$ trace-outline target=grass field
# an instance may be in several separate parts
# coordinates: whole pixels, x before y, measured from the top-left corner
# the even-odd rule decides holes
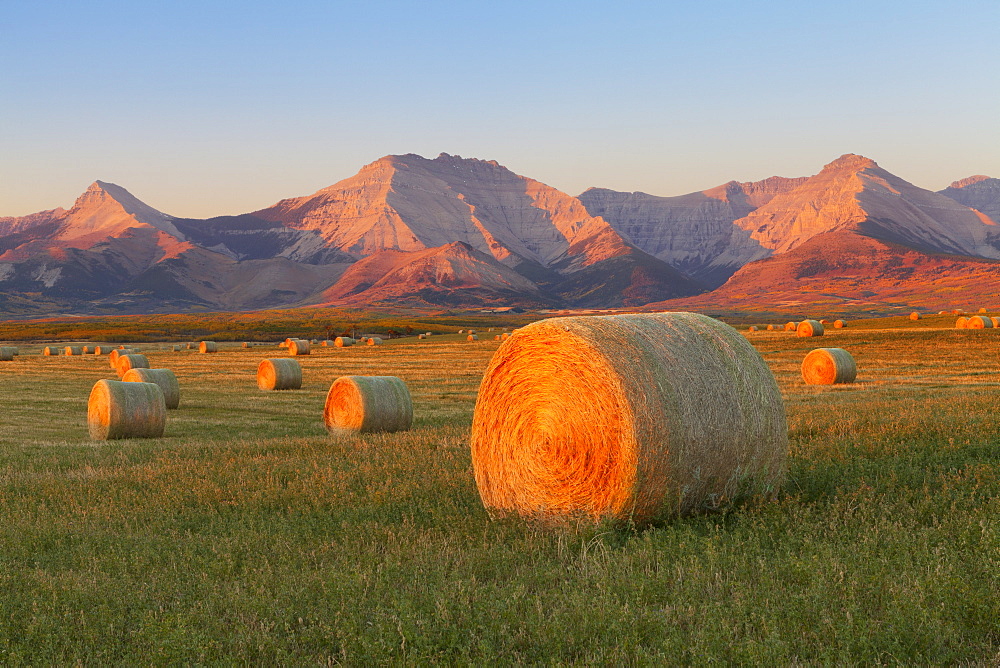
[[[543,531],[513,520],[489,521],[476,493],[467,440],[479,378],[498,342],[467,343],[457,335],[396,340],[376,348],[323,349],[303,358],[303,390],[261,393],[253,380],[260,359],[285,355],[278,347],[230,348],[207,355],[141,343],[153,366],[173,369],[182,384],[181,408],[169,414],[165,439],[98,443],[87,440],[86,399],[95,380],[114,377],[106,357],[41,357],[39,345],[18,344],[22,355],[0,365],[0,659],[2,665],[217,663],[284,664],[458,663],[877,664],[1000,664],[1000,331],[912,328],[896,330],[844,329],[810,340],[779,331],[748,335],[774,371],[786,400],[790,433],[790,477],[777,501],[748,503],[721,514],[685,518],[643,531],[603,526]],[[414,399],[415,423],[411,432],[334,440],[322,429],[322,404],[332,379],[345,374],[398,375],[408,383]],[[806,351],[819,346],[845,347],[859,366],[858,384],[838,387],[805,386],[797,370]]]

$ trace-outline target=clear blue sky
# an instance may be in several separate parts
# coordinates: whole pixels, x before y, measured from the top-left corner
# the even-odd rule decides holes
[[[729,181],[813,174],[844,152],[861,153],[918,186],[940,190],[953,180],[978,173],[1000,176],[1000,1],[948,2],[897,1],[593,2],[461,2],[356,0],[352,2],[188,2],[67,2],[0,0],[0,215],[18,215],[68,205],[97,178],[119,184],[150,205],[173,215],[201,217],[250,211],[330,185],[384,154],[415,152],[431,158],[442,152],[489,159],[575,195],[591,185],[674,196]]]

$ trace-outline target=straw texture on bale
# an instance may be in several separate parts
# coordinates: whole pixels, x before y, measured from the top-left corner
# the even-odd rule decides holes
[[[856,378],[857,371],[855,361],[849,352],[840,348],[821,348],[810,351],[804,358],[801,369],[803,379],[808,384],[832,384],[853,383]]]
[[[824,326],[819,321],[808,319],[798,323],[797,328],[796,327],[797,336],[802,337],[822,336],[824,333]]]
[[[967,328],[969,318],[962,316],[957,319],[955,324],[955,328]]]
[[[127,372],[132,369],[139,368],[150,368],[148,359],[145,355],[132,353],[128,354],[119,355],[117,359],[116,368],[117,372],[120,378]]]
[[[95,440],[104,440],[124,438],[157,438],[163,436],[166,419],[166,407],[162,389],[153,383],[100,380],[93,387],[88,403],[88,425],[90,437]]]
[[[79,346],[66,346],[64,349],[64,354],[68,356],[78,356],[83,354],[83,348]]]
[[[987,316],[976,315],[968,318],[966,325],[966,328],[973,329],[978,329],[993,328],[993,320]]]
[[[55,356],[59,354],[58,348],[52,347],[43,347],[43,353],[42,351],[43,356]]]
[[[845,321],[843,320],[838,319],[833,322],[834,328],[840,329],[838,328],[845,328],[847,325]]]
[[[257,383],[260,390],[287,390],[300,389],[302,385],[302,370],[298,361],[291,358],[263,359],[258,366],[257,373]]]
[[[13,361],[15,355],[13,347],[6,346],[2,346],[0,349],[0,361]]]
[[[909,319],[914,321],[919,320],[923,317],[921,315],[919,312],[915,311],[910,313],[909,318]]]
[[[990,318],[993,323],[994,328],[1000,328],[1000,318],[996,317],[992,317]]]
[[[478,335],[474,334],[469,334],[467,337],[467,341],[478,341]]]
[[[785,332],[786,331],[795,331],[797,327],[797,323],[795,322],[787,322],[784,327]]]
[[[109,364],[112,369],[117,369],[117,362],[119,357],[124,354],[133,354],[137,352],[133,349],[113,349],[109,355]]]
[[[351,337],[341,336],[334,339],[334,347],[346,347],[354,345],[357,341]]]
[[[213,353],[218,352],[218,346],[216,342],[212,341],[201,341],[199,344],[199,353]]]
[[[522,327],[498,348],[485,372],[476,403],[471,434],[472,459],[479,494],[493,516],[516,514],[545,520],[571,518],[632,520],[640,524],[719,505],[747,494],[773,494],[783,481],[788,444],[785,413],[778,385],[764,360],[740,332],[710,317],[689,313],[659,313],[655,314],[552,318]]]
[[[324,424],[329,432],[336,435],[354,433],[406,431],[411,427],[413,416],[411,396],[405,383],[399,377],[385,376],[344,376],[335,380],[329,389],[324,408]]]
[[[294,356],[307,355],[311,354],[311,344],[309,340],[301,339],[293,339],[290,343],[288,349],[290,354]]]
[[[123,374],[121,381],[126,382],[134,382],[153,383],[159,386],[163,394],[166,410],[178,409],[180,400],[180,389],[178,381],[174,373],[169,369],[133,368]]]
[[[372,337],[368,338],[366,342],[368,346],[372,346],[381,345],[383,341],[378,337]]]

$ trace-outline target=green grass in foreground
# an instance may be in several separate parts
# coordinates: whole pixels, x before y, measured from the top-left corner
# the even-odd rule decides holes
[[[996,352],[1000,331],[915,331],[837,331],[818,341],[765,332],[750,337],[779,378],[788,408],[791,443],[790,477],[778,501],[748,503],[723,514],[682,519],[642,531],[601,526],[542,531],[517,521],[490,522],[481,506],[472,477],[467,438],[478,380],[497,343],[466,344],[455,336],[319,352],[302,359],[306,386],[299,392],[261,393],[252,376],[260,358],[284,354],[273,348],[227,349],[213,356],[148,350],[152,365],[173,368],[182,382],[182,407],[169,415],[166,439],[90,443],[84,424],[87,394],[97,378],[110,377],[106,359],[23,356],[0,367],[0,664],[137,663],[369,664],[376,662],[435,663],[849,663],[1000,663],[1000,433]],[[333,378],[349,373],[399,374],[412,389],[417,419],[412,432],[333,441],[321,428],[322,401]],[[860,383],[847,387],[806,387],[798,378],[798,365],[807,350],[820,345],[846,347],[858,359]]]

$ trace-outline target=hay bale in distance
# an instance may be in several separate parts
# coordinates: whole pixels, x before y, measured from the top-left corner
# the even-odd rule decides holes
[[[1000,318],[996,317],[992,317],[990,318],[993,323],[994,328],[1000,328]]]
[[[466,339],[466,340],[470,342],[474,341],[478,341],[478,336],[475,334],[469,334]]]
[[[122,382],[138,382],[153,383],[159,386],[163,394],[166,409],[171,410],[179,408],[180,390],[178,381],[174,373],[169,369],[157,369],[134,367],[124,373],[121,378]]]
[[[855,361],[849,352],[840,348],[819,348],[811,351],[804,357],[801,369],[802,377],[807,384],[830,384],[853,383],[856,377],[857,371]]]
[[[405,383],[399,377],[385,376],[345,376],[336,379],[330,387],[324,407],[324,424],[329,432],[336,435],[354,433],[406,431],[411,427],[413,416],[411,396]]]
[[[192,342],[188,342],[186,345],[186,349],[191,350],[195,349],[194,348],[194,343]]]
[[[494,338],[495,341],[499,341],[501,340],[501,336],[499,335],[495,335]]]
[[[311,354],[311,344],[309,340],[301,339],[292,339],[288,348],[290,355],[294,356],[307,355]]]
[[[127,372],[132,369],[139,368],[149,368],[149,362],[145,355],[134,353],[128,354],[121,354],[117,357],[116,368],[119,377],[122,377]]]
[[[824,333],[824,326],[819,321],[808,319],[798,323],[796,330],[797,336],[802,337],[822,336]]]
[[[846,321],[840,319],[836,319],[833,324],[835,329],[845,328],[847,325]]]
[[[294,390],[301,389],[302,383],[302,370],[298,361],[292,358],[263,359],[258,366],[257,373],[257,382],[259,389],[268,391],[277,390]]]
[[[117,370],[117,365],[118,359],[121,355],[126,354],[135,354],[138,352],[136,350],[130,348],[126,349],[114,349],[110,352],[109,357],[109,363],[111,368]]]
[[[83,354],[83,348],[79,346],[66,346],[64,349],[64,354],[68,356],[79,356]]]
[[[769,331],[773,331],[775,330],[775,326],[773,324],[769,324],[766,326],[766,330]]]
[[[181,346],[179,345],[173,345],[171,349],[173,353],[174,352],[180,352],[181,350]]]
[[[58,348],[49,346],[43,347],[42,356],[57,356],[59,353]]]
[[[341,336],[334,339],[334,347],[346,347],[354,345],[357,342],[354,338],[345,336]]]
[[[107,347],[105,346],[95,346],[93,350],[93,354],[96,356],[99,356],[107,352]]]
[[[379,337],[371,337],[366,340],[366,344],[369,346],[374,346],[381,345],[384,341]]]
[[[784,326],[784,330],[787,331],[796,331],[798,323],[794,322],[787,322]]]
[[[969,318],[962,316],[956,319],[955,328],[962,329],[967,328]]]
[[[81,349],[82,354],[86,355],[91,353],[92,352],[90,346],[82,346],[82,351]]]
[[[981,315],[976,315],[968,318],[966,324],[966,328],[971,329],[980,329],[993,328],[994,326],[992,319],[990,317]]]
[[[909,314],[909,319],[913,321],[920,320],[922,317],[920,313],[916,311],[914,311]]]
[[[15,356],[14,352],[14,348],[9,346],[0,346],[0,361],[13,361]]]
[[[830,321],[826,319],[823,319],[819,320],[820,324],[825,325],[826,325],[830,324]]]
[[[983,307],[980,307],[978,311],[979,314],[987,314],[988,312],[987,308]]]
[[[88,426],[91,439],[100,440],[127,438],[158,438],[163,436],[166,419],[166,406],[162,390],[157,384],[140,382],[124,382],[104,379],[96,382],[88,399]]]
[[[199,353],[214,353],[218,352],[218,346],[216,342],[212,341],[201,341],[199,344]]]
[[[495,352],[479,389],[471,432],[472,459],[479,494],[492,516],[515,514],[546,520],[572,518],[632,520],[638,524],[718,506],[747,494],[773,494],[784,479],[788,445],[786,417],[778,385],[765,362],[742,333],[714,319],[694,313],[660,313],[605,316],[561,317],[535,322],[520,329]]]

